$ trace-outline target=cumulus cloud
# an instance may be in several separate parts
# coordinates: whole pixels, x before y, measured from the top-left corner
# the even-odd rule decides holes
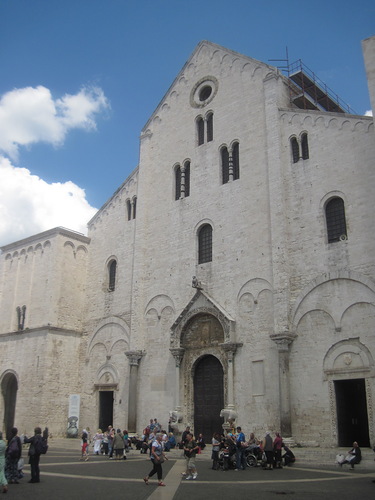
[[[109,103],[101,89],[94,87],[83,87],[79,93],[72,95],[67,94],[61,98],[54,100],[49,89],[39,86],[35,88],[30,87],[15,89],[3,95],[0,101],[0,150],[12,159],[17,161],[19,146],[28,146],[38,142],[46,142],[57,146],[62,144],[69,130],[76,128],[91,130],[96,128],[95,115],[109,108]]]
[[[365,116],[373,116],[373,114],[372,110],[368,110],[365,112]]]
[[[0,155],[0,245],[4,245],[23,238],[57,226],[62,226],[79,232],[86,233],[86,227],[87,223],[97,210],[86,201],[84,190],[72,182],[58,183],[49,184],[25,168],[19,168],[12,165],[9,159]]]
[[[78,128],[90,131],[96,129],[95,116],[109,108],[109,103],[101,89],[85,87],[75,95],[66,95],[61,98],[54,100],[49,89],[42,86],[11,90],[0,98],[0,245],[4,245],[45,230],[58,226],[63,226],[86,234],[86,225],[97,209],[91,206],[86,199],[84,190],[72,182],[56,183],[48,183],[25,168],[16,165],[20,147],[29,147],[39,142],[45,142],[57,146],[62,145],[69,131]]]

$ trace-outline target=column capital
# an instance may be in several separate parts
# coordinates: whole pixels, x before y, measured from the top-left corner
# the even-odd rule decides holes
[[[129,351],[125,352],[125,354],[129,360],[130,366],[138,366],[141,359],[145,354],[145,352],[140,350],[135,350],[133,351]]]
[[[227,353],[228,359],[228,360],[232,360],[238,348],[243,346],[243,343],[230,342],[228,343],[223,343],[218,345]]]
[[[273,340],[276,344],[279,352],[288,352],[289,350],[289,345],[294,341],[297,336],[297,334],[293,332],[285,331],[284,332],[276,333],[270,335],[271,340]]]
[[[179,367],[183,358],[183,357],[185,350],[184,348],[170,348],[170,351],[174,358],[175,358],[176,366],[177,367]]]

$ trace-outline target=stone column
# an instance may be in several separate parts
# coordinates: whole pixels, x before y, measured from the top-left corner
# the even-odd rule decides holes
[[[291,414],[290,391],[289,358],[289,347],[295,338],[296,334],[285,332],[280,334],[272,334],[271,338],[277,345],[279,357],[279,392],[280,400],[279,404],[280,408],[280,430],[283,437],[292,437]]]
[[[185,198],[185,166],[181,166],[181,177],[180,194],[180,198]]]
[[[176,366],[175,375],[175,406],[177,412],[181,411],[180,398],[180,368],[181,362],[183,358],[184,352],[184,348],[171,348],[170,351],[172,354],[175,360],[175,368]]]
[[[229,153],[229,182],[234,180],[234,168],[232,152],[231,150]]]
[[[238,343],[224,343],[220,345],[226,353],[227,357],[227,402],[225,407],[220,414],[225,420],[223,427],[228,426],[228,422],[233,427],[234,420],[237,418],[237,414],[235,410],[234,399],[234,371],[233,364],[234,356],[238,347],[240,347],[244,344]]]
[[[136,351],[129,351],[125,353],[128,358],[130,365],[129,385],[128,392],[128,428],[129,432],[137,432],[137,411],[138,377],[138,373],[139,361],[143,356],[145,352],[138,350]]]

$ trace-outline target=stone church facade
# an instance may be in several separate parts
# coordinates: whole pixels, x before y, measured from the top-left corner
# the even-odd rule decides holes
[[[302,74],[284,76],[277,68],[205,41],[198,45],[141,132],[139,165],[88,224],[88,237],[59,227],[2,247],[0,297],[0,410],[4,430],[15,424],[29,433],[35,424],[47,425],[55,435],[65,435],[72,396],[78,397],[79,426],[104,427],[110,424],[140,433],[152,416],[166,425],[171,414],[177,432],[189,425],[206,435],[236,423],[260,436],[267,430],[281,430],[282,434],[300,444],[348,445],[356,438],[364,447],[374,443],[375,351],[375,226],[373,211],[375,187],[375,147],[373,118],[351,114],[328,100],[324,103],[316,91],[314,99]],[[363,42],[370,92],[375,80],[374,37]]]

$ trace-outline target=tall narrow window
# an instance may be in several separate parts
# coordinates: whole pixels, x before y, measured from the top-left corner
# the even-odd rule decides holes
[[[347,233],[345,211],[344,202],[340,197],[335,197],[327,202],[325,210],[326,216],[327,231],[328,239],[328,243],[336,242],[340,240],[347,240]]]
[[[185,197],[188,197],[190,194],[190,162],[188,161],[184,163],[185,173]]]
[[[108,289],[109,291],[113,291],[115,290],[116,276],[117,262],[114,260],[112,260],[109,264],[108,271],[109,269],[109,280]]]
[[[208,224],[204,224],[200,229],[198,233],[198,263],[200,264],[212,261],[212,227]]]
[[[202,145],[204,142],[204,122],[203,118],[200,117],[197,121],[197,125],[198,141],[198,145]]]
[[[207,116],[207,142],[209,142],[213,140],[213,113],[209,113]]]
[[[175,170],[175,200],[179,200],[181,196],[181,168],[179,165]]]
[[[134,197],[133,200],[133,219],[137,218],[136,217],[137,201],[137,197]]]
[[[302,159],[305,160],[309,158],[309,154],[308,139],[307,133],[303,133],[301,137],[301,143]]]
[[[131,220],[131,203],[129,199],[128,199],[126,203],[127,209],[127,213],[128,221]]]
[[[239,143],[235,143],[233,146],[232,150],[233,168],[233,178],[234,180],[239,179],[240,175],[239,162]]]
[[[297,139],[294,137],[292,137],[290,141],[291,147],[292,157],[293,163],[297,163],[299,160],[299,145]]]
[[[221,157],[222,177],[222,183],[224,184],[228,182],[229,180],[229,153],[227,148],[226,147],[222,147],[221,152]]]

